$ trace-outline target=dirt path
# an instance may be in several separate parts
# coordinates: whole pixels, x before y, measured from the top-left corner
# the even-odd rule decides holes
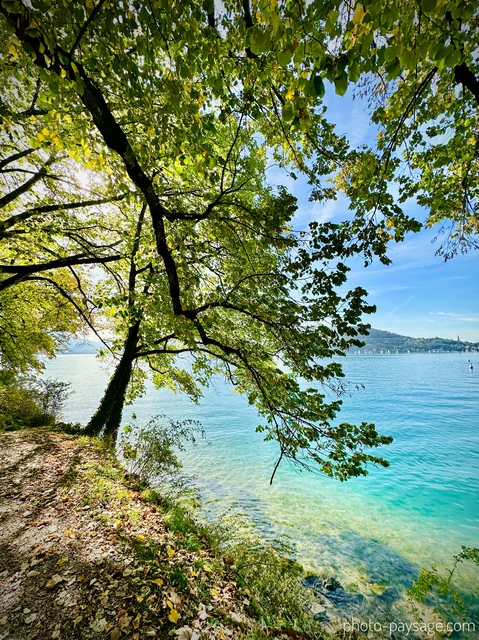
[[[126,637],[136,640],[154,637],[186,640],[245,637],[249,625],[243,606],[249,602],[236,586],[226,566],[209,552],[206,545],[197,544],[195,550],[188,549],[183,535],[167,530],[161,515],[127,484],[115,463],[92,442],[41,429],[0,434],[0,639],[25,640],[109,638],[113,640]]]

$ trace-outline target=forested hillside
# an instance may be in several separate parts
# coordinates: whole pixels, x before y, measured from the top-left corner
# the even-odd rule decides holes
[[[366,344],[360,351],[363,353],[368,352],[399,352],[403,353],[412,352],[444,352],[479,351],[479,343],[473,343],[436,337],[432,338],[414,338],[371,328],[369,335],[365,339]],[[359,350],[353,347],[352,352],[358,352]]]

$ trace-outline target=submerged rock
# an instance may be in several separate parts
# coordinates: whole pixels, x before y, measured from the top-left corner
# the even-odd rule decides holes
[[[342,589],[342,587],[338,580],[333,576],[331,576],[325,579],[322,579],[316,576],[309,576],[302,580],[302,584],[307,588],[311,588],[317,591],[335,591],[338,589]]]
[[[347,611],[352,609],[357,610],[358,606],[364,601],[364,595],[357,593],[349,593],[344,590],[338,580],[333,577],[322,579],[316,576],[309,576],[302,580],[303,586],[314,590],[318,595],[322,596],[322,605],[331,606],[342,611]]]
[[[310,611],[313,616],[318,617],[323,617],[323,616],[326,612],[326,607],[321,604],[318,602],[313,602],[310,608]]]
[[[308,576],[302,580],[302,585],[307,588],[310,588],[319,591],[322,589],[322,580],[316,576]]]
[[[324,580],[323,579],[322,585],[323,589],[330,591],[335,591],[338,589],[342,589],[342,587],[338,580],[333,576],[331,576]]]

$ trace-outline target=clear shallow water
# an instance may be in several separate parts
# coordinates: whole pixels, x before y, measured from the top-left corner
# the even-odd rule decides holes
[[[225,512],[230,507],[251,517],[264,535],[272,539],[287,535],[297,557],[304,566],[320,575],[336,575],[348,590],[363,593],[366,597],[356,606],[363,615],[389,609],[421,567],[435,565],[439,568],[451,565],[452,555],[460,551],[460,545],[479,547],[479,355],[457,354],[352,355],[343,362],[347,380],[351,382],[350,397],[345,397],[339,420],[374,422],[380,432],[394,437],[394,443],[380,452],[392,463],[390,469],[372,468],[369,476],[342,483],[320,476],[295,472],[286,464],[280,467],[272,487],[269,480],[278,452],[273,443],[264,443],[254,429],[259,422],[256,412],[221,379],[206,390],[200,405],[195,406],[184,396],[152,389],[124,413],[126,422],[133,409],[142,425],[155,414],[163,413],[174,419],[192,418],[201,421],[207,432],[210,445],[202,443],[186,452],[183,460],[186,471],[197,475],[196,484],[202,493],[206,510],[216,514]],[[76,393],[70,397],[64,415],[67,420],[86,422],[96,406],[109,377],[92,355],[62,355],[47,365],[46,375],[71,381]],[[465,567],[458,574],[458,583],[468,592],[479,592],[478,572]],[[381,597],[373,596],[368,587],[369,581],[392,585]],[[468,370],[467,357],[477,361],[475,371]],[[358,384],[365,384],[365,389],[355,389]]]

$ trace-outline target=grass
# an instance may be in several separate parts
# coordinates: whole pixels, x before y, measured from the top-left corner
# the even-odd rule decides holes
[[[130,498],[139,489],[142,500],[154,507],[162,517],[169,539],[160,544],[147,537],[130,535],[128,542],[138,562],[145,566],[150,575],[159,577],[187,598],[192,598],[195,602],[210,603],[209,624],[220,626],[228,622],[228,614],[219,608],[214,597],[215,585],[219,579],[233,585],[247,602],[245,612],[249,617],[247,624],[238,629],[235,637],[244,640],[265,640],[287,629],[296,633],[292,637],[316,640],[324,639],[324,634],[308,610],[313,596],[301,586],[302,568],[250,532],[242,519],[224,521],[210,527],[200,522],[195,511],[182,501],[164,495],[122,470],[109,445],[101,440],[80,436],[75,439],[81,448],[87,447],[101,456],[101,462],[89,462],[80,470],[89,483],[82,500],[99,510],[99,520],[110,526],[117,520],[123,524],[127,520],[133,529],[144,526],[142,510]],[[167,549],[174,550],[174,556],[169,556]],[[72,483],[77,476],[72,475]]]

